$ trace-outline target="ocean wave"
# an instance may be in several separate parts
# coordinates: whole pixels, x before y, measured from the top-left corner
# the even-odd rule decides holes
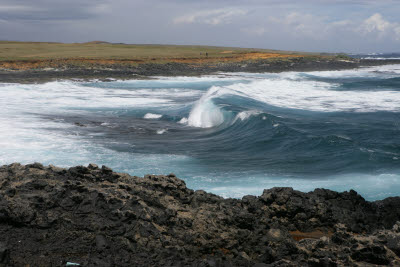
[[[280,79],[259,80],[248,84],[237,84],[224,87],[213,87],[198,101],[192,110],[189,117],[189,125],[197,127],[213,127],[222,124],[224,120],[223,113],[220,108],[214,104],[213,100],[228,95],[242,97],[261,102],[270,105],[282,108],[295,109],[323,112],[365,112],[388,111],[400,111],[400,92],[396,91],[340,91],[336,90],[337,86],[329,83],[303,80],[295,81]]]
[[[342,78],[351,78],[364,77],[362,78],[369,77],[367,78],[381,77],[381,75],[386,73],[389,74],[400,74],[400,64],[391,64],[389,65],[378,66],[359,68],[351,69],[347,70],[327,71],[318,71],[306,72],[306,74],[313,75],[314,77],[325,78],[335,78],[333,79]],[[298,72],[293,74],[298,75]]]
[[[398,85],[399,65],[341,71],[321,72],[292,72],[268,74],[225,74],[215,77],[178,78],[170,77],[158,80],[101,83],[91,83],[66,81],[41,84],[0,84],[0,147],[0,163],[41,161],[45,163],[68,165],[86,164],[92,161],[136,174],[177,172],[197,189],[212,188],[219,194],[232,196],[234,190],[243,188],[243,192],[263,187],[279,185],[295,186],[303,190],[320,186],[346,190],[351,186],[364,183],[362,176],[355,182],[348,185],[349,173],[375,175],[397,173],[400,155],[399,132],[400,91],[392,89]],[[386,175],[380,182],[386,186],[375,189],[373,177],[368,182],[371,189],[364,187],[360,191],[373,198],[379,193],[390,194],[391,186],[398,183],[398,178],[392,181]],[[315,177],[334,177],[331,182],[321,179],[318,183]],[[348,175],[346,179],[334,180],[343,175]],[[219,78],[225,75],[231,79]]]
[[[400,57],[364,57],[361,59],[366,59],[381,60],[399,60],[400,58]]]
[[[146,113],[143,118],[146,119],[158,119],[162,117],[163,116],[162,114]]]
[[[220,108],[213,103],[212,99],[217,97],[223,94],[225,89],[220,87],[214,87],[214,86],[208,90],[206,94],[201,97],[194,106],[191,111],[188,118],[188,125],[190,126],[204,128],[209,128],[217,126],[224,122],[224,115]]]

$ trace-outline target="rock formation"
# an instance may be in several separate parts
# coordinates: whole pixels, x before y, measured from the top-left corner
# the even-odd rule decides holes
[[[400,216],[400,198],[389,198],[382,201],[368,202],[354,191],[339,193],[319,188],[309,193],[304,193],[288,188],[274,188],[265,190],[260,197],[246,196],[241,199],[226,199],[200,190],[194,191],[187,188],[184,182],[173,175],[161,176],[148,175],[142,178],[114,172],[105,166],[100,168],[93,164],[65,169],[50,165],[46,167],[38,163],[26,165],[16,163],[0,167],[0,266],[72,266],[76,264],[83,266],[304,266],[370,266],[383,265],[400,266]]]

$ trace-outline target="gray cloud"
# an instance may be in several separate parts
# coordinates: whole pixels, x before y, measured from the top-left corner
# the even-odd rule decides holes
[[[398,14],[400,10],[400,2],[392,0],[306,0],[300,1],[290,0],[129,0],[0,0],[0,38],[11,40],[80,42],[95,40],[101,40],[113,42],[138,43],[193,44],[251,47],[291,50],[322,51],[372,52],[393,51],[398,50],[400,31]]]
[[[0,3],[0,19],[7,20],[64,20],[87,19],[105,13],[109,4],[108,0],[87,0],[83,1],[77,0],[33,0],[2,0]]]
[[[182,24],[201,23],[215,25],[229,23],[231,22],[231,20],[238,16],[245,16],[248,12],[247,10],[238,8],[224,8],[222,9],[205,10],[194,12],[196,13],[188,14],[174,18],[173,22],[176,24]]]

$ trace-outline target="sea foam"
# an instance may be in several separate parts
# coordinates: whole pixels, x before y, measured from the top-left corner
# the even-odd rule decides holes
[[[162,117],[163,115],[160,114],[146,113],[143,118],[146,119],[158,119]]]
[[[215,105],[212,101],[212,99],[220,95],[220,88],[216,87],[212,87],[206,94],[202,96],[200,100],[195,104],[189,115],[188,120],[188,125],[195,127],[208,128],[218,126],[224,122],[224,116],[220,108]]]
[[[212,100],[225,95],[244,97],[278,107],[285,108],[324,112],[335,112],[339,111],[350,112],[400,111],[400,91],[342,91],[336,90],[338,85],[332,83],[304,80],[272,79],[265,79],[263,80],[257,80],[248,84],[241,83],[222,87],[213,87],[200,99],[190,114],[189,121],[189,125],[199,127],[210,127],[218,125],[223,122],[222,112],[212,105]]]
[[[292,72],[273,74],[226,74],[227,80],[223,76],[184,78],[169,77],[155,81],[128,81],[84,83],[64,81],[41,84],[0,84],[0,164],[8,164],[14,162],[30,163],[36,161],[64,166],[83,165],[91,162],[107,165],[117,170],[139,175],[150,173],[174,173],[186,179],[188,186],[195,189],[205,189],[226,196],[241,196],[248,193],[260,194],[262,189],[274,186],[289,186],[305,191],[320,187],[343,191],[353,188],[369,199],[378,199],[388,196],[398,195],[400,179],[395,168],[399,158],[396,135],[396,116],[400,109],[400,92],[393,89],[339,90],[342,82],[355,77],[370,80],[397,77],[400,69],[398,65],[341,71],[300,73]],[[291,165],[297,164],[306,171],[316,165],[326,163],[323,158],[337,152],[342,162],[328,161],[329,165],[347,166],[346,173],[350,171],[355,160],[358,164],[356,172],[339,175],[318,173],[318,180],[307,173],[302,177],[286,172]],[[307,153],[297,151],[299,157],[315,152],[315,146],[327,145],[330,150],[321,149],[320,163],[312,162],[312,166],[300,163],[294,156],[288,164],[287,157],[292,155],[292,141],[297,145],[306,147]],[[317,131],[325,126],[325,118],[345,118],[349,123],[346,127],[326,133]],[[371,112],[386,111],[384,119],[380,120],[380,114],[344,114],[340,112]],[[75,127],[75,118],[82,118],[91,125],[84,127]],[[359,174],[360,167],[371,165],[371,174]],[[144,131],[135,132],[134,128],[123,128],[133,124]],[[137,119],[143,116],[151,119],[166,118],[158,121]],[[225,130],[221,126],[229,127],[231,123],[238,124]],[[361,116],[367,120],[359,122],[356,117]],[[347,160],[345,152],[355,156]],[[366,149],[358,150],[363,141]],[[367,124],[370,118],[376,123]],[[232,163],[227,161],[225,155],[229,155],[229,159]],[[95,135],[99,132],[108,136]],[[338,112],[331,115],[325,112]],[[316,140],[315,144],[308,141]],[[309,122],[318,124],[313,126]]]

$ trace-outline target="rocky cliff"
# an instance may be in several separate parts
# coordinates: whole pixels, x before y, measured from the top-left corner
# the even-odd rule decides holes
[[[305,194],[289,188],[276,188],[265,190],[260,197],[246,196],[241,199],[226,199],[200,190],[194,191],[187,188],[184,182],[173,175],[137,177],[115,172],[104,166],[100,168],[94,164],[64,169],[53,166],[45,167],[38,163],[25,165],[15,164],[0,167],[0,266],[83,266],[308,266],[370,266],[383,265],[400,266],[400,205],[400,198],[391,198],[375,202],[367,202],[354,191],[341,193],[320,189]]]

